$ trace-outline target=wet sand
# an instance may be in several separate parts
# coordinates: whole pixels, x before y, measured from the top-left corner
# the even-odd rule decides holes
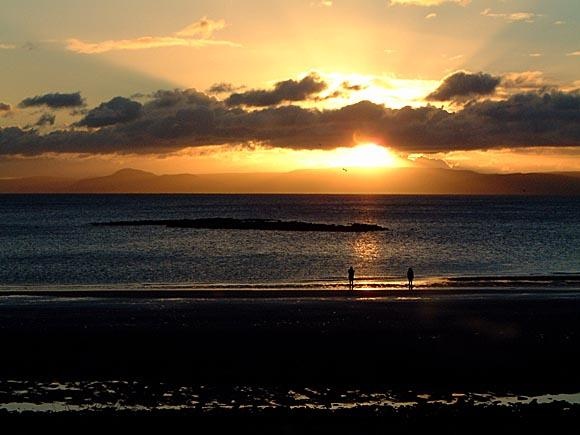
[[[102,376],[139,375],[166,378],[179,377],[203,381],[276,382],[385,383],[404,386],[411,384],[448,387],[500,385],[525,387],[531,389],[552,386],[580,389],[580,377],[576,369],[580,364],[580,295],[575,292],[533,292],[525,293],[476,292],[467,294],[401,294],[397,297],[315,297],[237,298],[212,297],[152,298],[143,293],[123,298],[80,295],[52,296],[4,296],[0,298],[0,339],[3,344],[2,373],[47,376],[59,375]]]
[[[521,291],[509,292],[483,289],[476,292],[445,292],[369,294],[365,297],[315,293],[301,298],[293,294],[252,297],[256,292],[230,297],[213,293],[211,297],[202,293],[181,298],[172,293],[161,296],[142,292],[104,297],[103,293],[0,297],[0,340],[2,347],[0,370],[3,379],[54,381],[109,379],[214,386],[225,389],[233,385],[251,385],[265,387],[382,389],[398,392],[412,391],[442,394],[491,391],[524,395],[580,392],[580,293],[573,291]],[[551,418],[561,416],[559,408],[550,413]],[[529,412],[523,409],[514,418]],[[315,413],[307,418],[319,418]]]

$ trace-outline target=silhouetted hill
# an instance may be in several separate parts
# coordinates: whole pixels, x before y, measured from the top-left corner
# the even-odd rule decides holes
[[[397,194],[539,194],[580,195],[580,172],[560,173],[510,174],[488,174],[439,168],[398,168],[374,170],[352,169],[345,171],[341,169],[302,170],[285,173],[202,174],[156,175],[152,173],[133,169],[124,169],[108,176],[75,180],[63,178],[40,177],[6,180],[0,180],[0,192],[23,193],[190,193],[374,193]]]
[[[220,192],[242,193],[247,192],[278,193],[364,193],[409,194],[547,194],[580,195],[580,178],[568,175],[552,174],[480,174],[475,172],[433,168],[399,168],[383,170],[349,170],[345,172],[340,169],[316,170],[301,170],[288,173],[268,174],[248,174],[200,175],[199,177],[210,190],[220,182]]]
[[[197,176],[188,174],[158,176],[152,173],[133,169],[123,169],[109,176],[85,179],[77,181],[70,186],[70,192],[77,193],[186,193],[195,191],[199,188]]]

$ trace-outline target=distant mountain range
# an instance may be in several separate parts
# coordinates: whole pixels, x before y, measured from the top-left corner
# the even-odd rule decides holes
[[[17,179],[0,179],[0,193],[373,193],[396,194],[517,194],[580,195],[580,172],[520,174],[482,174],[474,172],[437,168],[399,168],[374,170],[352,169],[347,170],[337,169],[301,170],[284,173],[201,174],[160,175],[133,169],[124,169],[108,176],[80,179],[56,177],[33,177]]]

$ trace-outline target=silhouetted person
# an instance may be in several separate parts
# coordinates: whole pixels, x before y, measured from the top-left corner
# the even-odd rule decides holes
[[[354,281],[355,271],[352,266],[348,269],[349,291],[350,290],[354,290]]]
[[[411,268],[412,267],[408,268],[407,275],[409,291],[413,289],[413,285],[414,273],[413,269]]]

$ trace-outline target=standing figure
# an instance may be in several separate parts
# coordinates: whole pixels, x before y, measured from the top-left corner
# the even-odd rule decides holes
[[[411,267],[409,267],[407,272],[408,286],[408,287],[410,291],[414,288],[413,287],[414,272],[413,269]]]
[[[354,290],[354,279],[355,271],[352,266],[348,269],[349,291],[350,290]]]

